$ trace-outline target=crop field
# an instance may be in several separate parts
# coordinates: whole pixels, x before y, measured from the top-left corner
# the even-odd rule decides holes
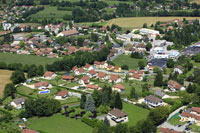
[[[54,58],[50,58],[38,56],[32,55],[23,55],[8,53],[0,53],[0,62],[4,62],[8,64],[13,63],[20,63],[24,65],[27,64],[32,65],[30,64],[41,65],[45,66],[46,64],[50,64],[59,59]]]
[[[4,70],[0,70],[0,97],[4,96],[3,95],[4,88],[7,83],[10,83],[10,77],[12,73],[12,71]]]
[[[62,20],[64,15],[69,14],[71,15],[73,13],[70,11],[65,11],[57,10],[57,7],[55,6],[48,6],[47,8],[46,6],[44,10],[37,13],[33,15],[31,15],[31,18],[36,19],[46,19],[44,18],[48,19],[52,19],[50,18]]]
[[[115,24],[121,27],[126,28],[141,28],[145,22],[149,27],[151,24],[155,24],[158,21],[164,22],[175,19],[181,19],[186,18],[188,20],[195,19],[197,19],[195,18],[200,19],[200,17],[130,17],[126,18],[120,18],[112,19],[106,24],[110,26],[113,24]]]

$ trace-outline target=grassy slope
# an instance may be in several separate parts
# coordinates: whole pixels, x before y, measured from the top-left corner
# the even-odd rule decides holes
[[[127,113],[128,115],[129,120],[128,124],[129,126],[131,125],[135,125],[138,121],[146,119],[149,113],[149,110],[144,109],[137,106],[131,104],[123,103],[123,111]]]
[[[189,19],[194,19],[198,18],[199,19],[200,17],[132,17],[128,18],[120,18],[112,19],[106,24],[110,26],[113,24],[116,24],[122,27],[127,28],[137,28],[142,27],[144,23],[147,23],[148,26],[152,25],[150,24],[154,24],[158,21],[162,21],[163,22],[175,19],[175,18],[182,19],[184,18]]]
[[[72,119],[68,117],[63,116],[60,114],[56,114],[50,117],[44,117],[36,119],[29,120],[28,127],[32,129],[46,131],[44,132],[53,133],[86,133],[90,133],[92,132],[92,128],[85,124],[81,122],[81,120]]]
[[[50,58],[37,56],[31,55],[22,55],[7,53],[0,53],[0,62],[5,62],[9,64],[10,63],[17,63],[28,64],[43,65],[50,64],[59,59],[52,58],[54,59]]]
[[[4,70],[0,70],[0,97],[3,96],[4,86],[8,83],[10,82],[10,77],[12,73],[12,71]]]
[[[129,67],[129,69],[137,69],[138,67],[138,62],[141,60],[145,61],[145,59],[138,59],[130,58],[130,56],[128,55],[121,55],[119,56],[112,61],[116,64],[115,65],[121,66],[124,65],[128,65]]]

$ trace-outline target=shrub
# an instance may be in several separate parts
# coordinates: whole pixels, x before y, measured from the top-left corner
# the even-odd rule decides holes
[[[73,112],[74,113],[70,113],[69,117],[72,118],[74,118],[76,114]]]
[[[86,117],[83,117],[81,120],[81,121],[94,128],[94,127],[98,127],[102,125],[103,124],[102,121],[101,121],[97,119],[90,119]]]
[[[105,106],[101,105],[100,106],[97,110],[97,112],[98,112],[102,114],[106,114],[110,111],[110,107],[109,106]]]

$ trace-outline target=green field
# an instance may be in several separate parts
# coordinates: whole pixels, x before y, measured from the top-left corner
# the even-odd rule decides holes
[[[27,64],[32,65],[30,64],[41,65],[45,66],[46,64],[50,64],[59,59],[54,58],[50,58],[38,56],[32,55],[23,55],[8,53],[0,53],[0,62],[6,62],[7,64],[14,63],[20,63],[24,65]]]
[[[174,19],[178,19],[183,20],[181,19],[186,18],[188,20],[194,19],[198,18],[199,20],[200,17],[130,17],[126,18],[120,18],[112,19],[106,24],[110,26],[113,24],[115,24],[121,27],[126,28],[141,28],[145,22],[146,23],[147,23],[148,26],[152,25],[150,24],[154,24],[158,21],[164,22],[169,21]]]
[[[63,16],[67,14],[72,14],[72,12],[70,11],[65,11],[57,10],[57,7],[53,6],[48,6],[47,8],[46,6],[44,10],[39,12],[35,14],[30,16],[31,18],[36,19],[46,19],[44,18],[48,19],[52,19],[51,18],[59,20],[57,19],[62,20],[63,20]]]
[[[146,60],[144,59],[136,59],[132,58],[128,55],[121,55],[119,56],[112,61],[116,64],[115,65],[119,66],[126,65],[130,66],[129,67],[129,69],[138,69],[138,62],[141,60],[146,62]]]
[[[92,128],[85,124],[81,122],[81,120],[72,119],[68,117],[63,116],[60,114],[56,114],[50,117],[45,117],[29,119],[27,124],[28,126],[28,128],[42,131],[50,133],[90,133],[92,132]]]
[[[178,125],[182,125],[186,123],[187,122],[181,122],[179,117],[177,116],[179,115],[178,113],[175,117],[170,119],[169,122],[170,123],[175,126]]]
[[[129,126],[134,125],[139,121],[142,120],[146,119],[149,113],[149,110],[147,110],[137,106],[131,104],[123,103],[123,111],[128,114],[128,118],[129,120],[128,124]]]

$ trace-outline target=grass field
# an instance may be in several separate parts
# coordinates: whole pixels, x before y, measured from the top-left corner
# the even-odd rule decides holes
[[[169,124],[170,122],[171,124],[176,126],[177,125],[182,125],[186,123],[187,122],[181,122],[179,116],[178,118],[178,113],[175,117],[169,120]]]
[[[127,18],[120,18],[112,19],[106,24],[110,26],[113,24],[115,24],[121,27],[126,28],[138,28],[142,27],[144,23],[147,23],[148,26],[152,25],[150,24],[154,24],[158,21],[159,21],[163,22],[171,20],[176,19],[176,18],[181,19],[185,18],[189,20],[190,19],[194,19],[198,18],[199,19],[200,17],[131,17]]]
[[[147,110],[137,106],[131,104],[123,103],[123,111],[128,114],[128,118],[129,120],[128,124],[129,126],[134,125],[139,121],[142,120],[146,119],[149,113],[149,110]]]
[[[53,63],[55,61],[59,59],[54,58],[50,58],[37,56],[33,55],[21,55],[9,53],[0,53],[0,62],[5,62],[9,64],[10,63],[20,63],[24,65],[27,64],[43,65],[44,67],[44,65]]]
[[[72,14],[72,12],[70,11],[65,11],[57,10],[57,7],[53,6],[55,7],[51,6],[49,6],[44,9],[44,10],[37,13],[33,15],[31,15],[31,18],[36,19],[46,19],[44,18],[48,19],[52,19],[51,18],[59,20],[57,19],[62,20],[63,20],[63,16],[67,14]]]
[[[10,77],[12,73],[12,71],[4,70],[0,70],[0,97],[4,96],[3,95],[4,88],[6,84],[10,82]]]
[[[136,59],[132,58],[128,55],[121,55],[119,56],[112,61],[116,64],[115,65],[119,66],[126,65],[130,66],[129,67],[129,69],[138,69],[138,62],[142,60],[142,61],[146,62],[146,60],[144,59]]]
[[[81,120],[72,119],[68,117],[63,116],[60,114],[56,114],[50,117],[45,117],[29,119],[28,124],[27,122],[28,128],[32,129],[39,130],[50,133],[90,133],[92,132],[92,128],[85,124],[81,122]]]

